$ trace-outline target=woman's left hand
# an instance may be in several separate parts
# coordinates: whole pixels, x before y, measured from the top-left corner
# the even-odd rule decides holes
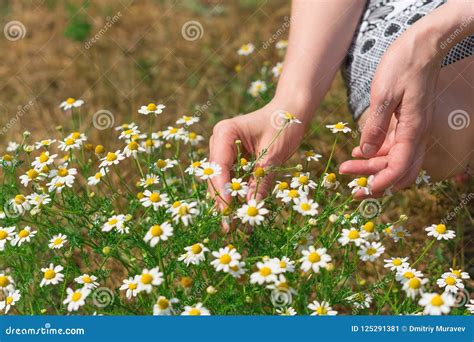
[[[437,46],[427,30],[419,30],[416,23],[396,40],[385,53],[377,68],[371,87],[370,106],[366,121],[361,127],[362,131],[360,145],[353,150],[352,154],[353,158],[366,158],[347,161],[340,165],[340,173],[344,174],[365,175],[375,175],[371,188],[373,196],[381,196],[387,191],[394,191],[410,185],[414,182],[421,168],[428,139],[430,132],[435,100],[435,90],[441,66],[442,56],[433,46]],[[364,197],[362,193],[357,193],[356,198]]]

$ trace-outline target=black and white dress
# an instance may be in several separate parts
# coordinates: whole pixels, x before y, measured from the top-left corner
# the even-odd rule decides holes
[[[349,107],[356,120],[370,106],[370,93],[371,83],[378,65],[384,53],[388,48],[408,27],[421,18],[446,2],[446,0],[369,0],[362,18],[342,69],[348,92]],[[474,54],[474,36],[470,36],[459,43],[450,50],[444,59],[442,66],[450,64]]]

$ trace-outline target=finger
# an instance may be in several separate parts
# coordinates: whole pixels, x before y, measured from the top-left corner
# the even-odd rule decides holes
[[[345,162],[340,165],[339,170],[339,174],[364,175],[374,175],[382,170],[387,167],[388,161],[388,157],[384,156],[380,157],[376,157],[365,160],[350,160]]]
[[[383,95],[386,93],[378,89],[373,89],[371,93],[371,102],[369,110],[369,115],[363,126],[360,144],[363,157],[368,158],[375,156],[383,144],[387,135],[393,114],[399,103],[389,96]],[[372,85],[376,88],[376,83]]]
[[[222,210],[227,206],[226,202],[230,204],[231,196],[225,190],[225,185],[230,182],[231,176],[231,168],[235,161],[237,151],[236,150],[235,141],[238,137],[238,133],[234,124],[229,120],[225,120],[220,122],[214,127],[213,134],[210,144],[210,151],[209,160],[220,165],[221,169],[221,173],[212,179],[212,185],[210,187],[210,193],[216,196],[216,201],[220,209]],[[215,194],[214,187],[220,195]]]

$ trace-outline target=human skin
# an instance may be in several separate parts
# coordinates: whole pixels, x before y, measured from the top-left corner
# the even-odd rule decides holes
[[[410,185],[415,179],[422,166],[438,180],[447,177],[473,163],[473,124],[462,131],[448,129],[446,110],[452,108],[464,110],[472,115],[472,81],[460,82],[454,74],[472,72],[472,57],[441,69],[441,61],[450,48],[474,31],[474,20],[466,21],[474,15],[474,3],[463,0],[452,0],[418,21],[399,37],[385,53],[377,69],[371,88],[371,105],[362,116],[360,121],[362,130],[361,144],[353,150],[353,157],[360,159],[348,161],[340,165],[340,173],[358,175],[376,175],[372,186],[373,196],[381,196],[387,189],[394,191]],[[231,169],[237,158],[236,140],[240,140],[243,153],[247,155],[258,155],[272,140],[278,129],[270,124],[275,113],[282,110],[293,113],[303,124],[289,126],[259,161],[259,165],[265,168],[282,164],[297,150],[315,111],[327,92],[347,52],[366,2],[347,0],[315,1],[294,0],[292,4],[292,15],[288,49],[274,98],[263,108],[248,114],[221,121],[215,126],[210,141],[210,160],[222,165],[222,174],[214,179],[209,191],[215,195],[214,187],[220,193],[216,198],[218,206],[223,210],[230,197],[223,188],[231,180]],[[265,197],[272,185],[273,181],[271,173],[260,183],[255,198],[259,200]],[[467,22],[467,27],[443,49],[438,48],[456,29]],[[442,166],[435,162],[441,152],[454,158],[443,160]],[[248,199],[254,197],[256,182],[251,179]],[[363,198],[362,193],[356,193],[355,198]]]

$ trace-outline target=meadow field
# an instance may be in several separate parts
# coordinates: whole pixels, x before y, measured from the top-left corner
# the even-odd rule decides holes
[[[229,188],[233,198],[224,212],[218,212],[206,190],[221,167],[206,160],[211,129],[218,121],[260,108],[272,98],[285,52],[290,23],[289,1],[122,0],[86,1],[37,0],[33,1],[5,1],[0,4],[2,61],[0,65],[0,311],[10,314],[188,315],[361,314],[468,314],[473,311],[474,239],[474,181],[466,176],[438,183],[420,179],[419,184],[391,196],[359,202],[352,199],[352,187],[366,187],[366,177],[353,178],[337,174],[339,164],[346,160],[361,136],[347,109],[346,91],[339,75],[315,115],[301,148],[284,166],[269,170],[253,167],[262,156],[238,156]],[[259,182],[268,172],[275,172],[278,183],[269,197],[260,203],[245,198],[249,181]],[[276,113],[274,123],[280,132],[297,123],[289,113]],[[326,126],[346,121],[351,132],[343,133]],[[221,220],[234,223],[231,232],[222,232]]]

